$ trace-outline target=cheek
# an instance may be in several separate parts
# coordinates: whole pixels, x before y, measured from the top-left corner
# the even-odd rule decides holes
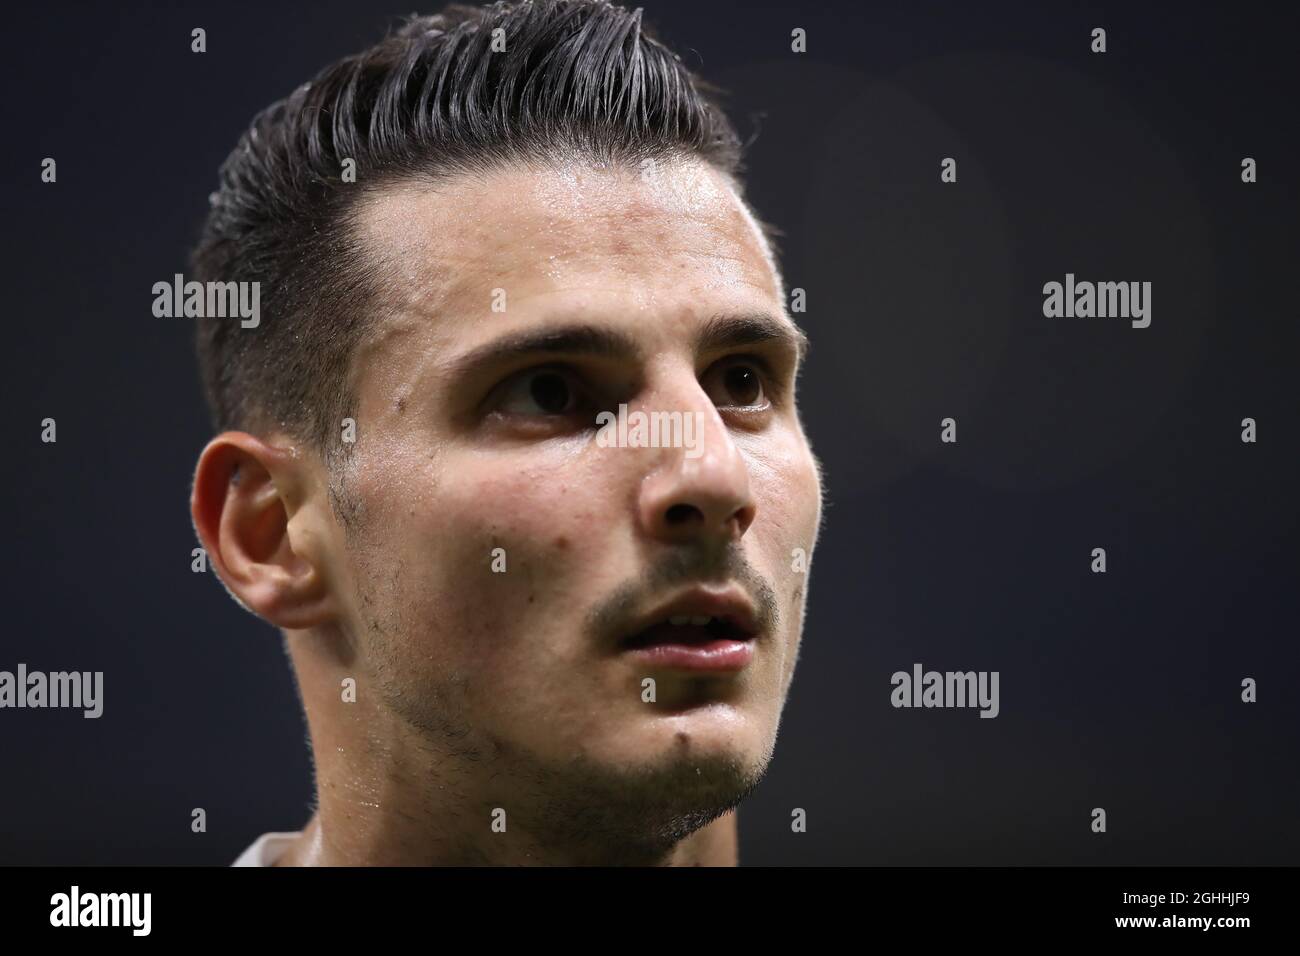
[[[508,569],[504,576],[544,577],[561,570],[578,555],[589,555],[601,545],[609,526],[609,492],[576,467],[562,470],[547,463],[487,459],[482,463],[447,476],[430,500],[436,514],[428,526],[430,532],[442,536],[463,561],[477,555],[487,562],[489,550],[501,549]]]
[[[410,619],[405,629],[438,646],[428,652],[468,667],[487,667],[560,651],[558,634],[572,632],[574,619],[590,599],[591,567],[599,567],[609,543],[611,491],[581,469],[577,461],[533,455],[530,460],[478,455],[444,459],[417,479],[390,481],[387,493],[404,499],[389,504],[392,551],[380,557],[385,566],[404,569],[399,596]]]
[[[821,500],[820,480],[814,458],[806,441],[796,434],[779,443],[766,445],[762,455],[751,459],[751,489],[758,506],[756,525],[751,533],[755,533],[765,556],[777,562],[773,567],[778,579],[783,579],[782,569],[790,572],[794,549],[801,548],[810,557],[813,549],[820,520]]]
[[[809,445],[796,435],[784,443],[767,446],[767,455],[751,469],[752,489],[758,503],[758,512],[751,534],[756,536],[751,552],[753,559],[763,562],[760,569],[773,587],[782,619],[782,631],[785,648],[771,691],[783,699],[790,686],[801,640],[808,579],[820,516],[821,494],[819,475]]]

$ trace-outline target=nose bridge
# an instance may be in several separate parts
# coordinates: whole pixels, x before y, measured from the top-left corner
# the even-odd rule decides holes
[[[756,512],[751,496],[747,461],[711,399],[689,368],[664,369],[641,405],[646,414],[660,413],[672,440],[664,440],[656,450],[641,485],[640,506],[642,526],[652,537],[679,542],[694,538],[738,538],[746,532]]]
[[[663,370],[646,394],[644,408],[647,413],[661,412],[662,433],[671,431],[672,442],[664,441],[662,467],[684,468],[693,464],[697,470],[735,464],[740,456],[730,433],[709,396],[696,378],[692,369],[674,367]]]

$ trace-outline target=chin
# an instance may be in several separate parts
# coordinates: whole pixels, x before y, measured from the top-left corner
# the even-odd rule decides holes
[[[730,704],[715,703],[675,712],[653,714],[643,718],[638,727],[626,729],[611,740],[618,748],[617,762],[629,767],[685,768],[689,774],[712,766],[715,772],[748,778],[761,776],[770,759],[775,741],[770,720],[746,712]]]
[[[601,726],[601,734],[584,738],[579,748],[562,748],[563,757],[552,746],[529,756],[533,786],[545,791],[547,798],[534,806],[535,824],[552,839],[581,841],[594,847],[618,845],[652,856],[736,808],[754,790],[766,772],[774,741],[766,719],[752,722],[725,708],[714,707]]]

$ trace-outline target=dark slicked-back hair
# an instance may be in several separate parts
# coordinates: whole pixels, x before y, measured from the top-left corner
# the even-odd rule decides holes
[[[436,16],[414,17],[372,48],[331,65],[289,96],[258,114],[220,170],[220,184],[191,263],[194,279],[260,282],[260,325],[248,328],[227,318],[198,319],[197,353],[215,428],[264,432],[278,427],[333,460],[343,420],[354,405],[348,374],[352,353],[371,327],[367,315],[378,273],[351,226],[350,213],[365,193],[400,181],[498,169],[507,164],[585,159],[603,165],[639,166],[645,159],[701,158],[731,178],[738,191],[741,162],[739,139],[706,85],[648,31],[638,9],[633,12],[600,0],[527,0],[480,7],[455,4]],[[355,182],[343,181],[343,163],[355,160]]]

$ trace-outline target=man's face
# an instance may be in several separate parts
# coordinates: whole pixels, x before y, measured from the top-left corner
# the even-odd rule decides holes
[[[360,206],[357,232],[380,266],[385,292],[374,337],[356,354],[357,436],[345,487],[355,506],[355,531],[336,537],[329,575],[341,592],[347,630],[388,709],[425,742],[491,763],[503,802],[519,792],[587,788],[613,795],[621,785],[719,813],[759,779],[770,758],[800,644],[807,573],[821,513],[820,474],[798,419],[794,393],[798,341],[760,231],[724,178],[705,164],[685,161],[640,172],[576,167],[561,171],[516,168],[473,179],[385,188]],[[637,413],[676,412],[700,425],[696,433],[678,432],[679,447],[631,447],[597,439],[597,414],[622,405],[633,424]],[[721,619],[704,626],[659,623],[682,617]]]

